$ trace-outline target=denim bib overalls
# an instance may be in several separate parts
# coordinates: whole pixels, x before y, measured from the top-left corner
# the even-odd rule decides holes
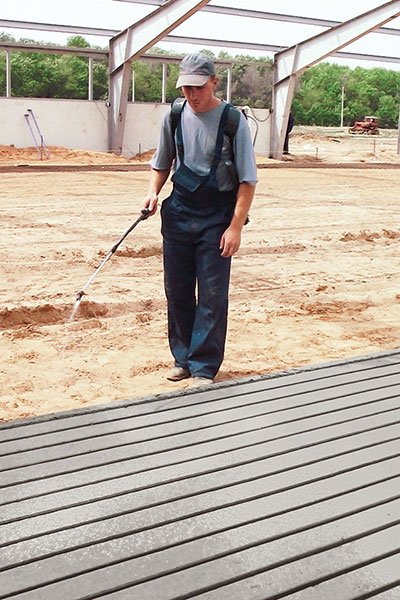
[[[221,237],[230,224],[233,215],[236,198],[236,191],[219,192],[216,174],[221,157],[225,126],[229,109],[228,104],[221,115],[214,154],[208,175],[200,177],[184,164],[184,153],[181,122],[176,127],[176,142],[180,165],[172,178],[174,185],[172,193],[163,203],[161,209],[163,242],[164,282],[168,308],[168,329],[170,348],[175,360],[175,365],[189,370],[192,376],[214,378],[219,369],[223,359],[227,327],[228,295],[231,259],[221,257],[220,243]]]

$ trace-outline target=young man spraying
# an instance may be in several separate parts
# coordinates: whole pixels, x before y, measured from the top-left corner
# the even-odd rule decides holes
[[[164,268],[164,280],[168,309],[168,330],[170,347],[176,364],[166,377],[174,382],[193,376],[193,385],[212,383],[223,360],[227,326],[228,298],[231,258],[240,248],[242,229],[246,221],[253,198],[257,179],[255,159],[249,130],[245,117],[240,112],[237,128],[233,136],[227,135],[228,112],[237,110],[214,94],[218,83],[213,62],[205,54],[195,53],[187,56],[182,60],[176,88],[181,87],[186,101],[174,125],[171,111],[165,116],[156,152],[151,161],[152,171],[148,193],[142,206],[155,214],[159,194],[173,166],[173,190],[171,195],[163,201],[161,209]]]

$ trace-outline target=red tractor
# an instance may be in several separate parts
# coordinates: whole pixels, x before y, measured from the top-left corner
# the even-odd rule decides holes
[[[379,125],[379,121],[377,117],[371,116],[366,116],[363,121],[356,121],[354,125],[347,130],[351,134],[359,134],[376,135],[380,133],[378,127]]]

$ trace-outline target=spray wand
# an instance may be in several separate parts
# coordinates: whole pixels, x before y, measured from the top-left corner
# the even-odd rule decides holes
[[[86,283],[78,293],[76,297],[73,313],[74,315],[84,294],[86,289],[100,270],[102,269],[105,264],[116,251],[117,249],[130,232],[134,229],[139,222],[148,218],[150,211],[149,209],[143,209],[139,217],[127,230],[111,249],[91,276]]]

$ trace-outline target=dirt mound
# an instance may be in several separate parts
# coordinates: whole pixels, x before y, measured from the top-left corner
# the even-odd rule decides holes
[[[373,305],[368,302],[342,301],[335,300],[337,301],[320,301],[303,303],[300,308],[310,315],[316,315],[330,317],[328,316],[335,315],[357,313],[364,311],[371,307]]]
[[[26,306],[10,309],[6,308],[0,311],[0,329],[9,329],[25,327],[31,325],[45,325],[59,323],[65,320],[67,312],[65,307],[61,308],[57,308],[46,303],[45,305],[37,307],[24,307]]]
[[[363,230],[357,233],[347,232],[342,234],[339,241],[347,242],[354,241],[358,241],[373,242],[380,239],[389,239],[394,240],[400,238],[400,232],[391,230],[384,229],[382,232],[370,232]]]
[[[48,146],[49,155],[38,152],[35,147],[17,148],[13,145],[8,146],[0,145],[0,164],[35,164],[39,163],[44,165],[49,164],[85,164],[89,165],[93,164],[119,164],[142,163],[148,163],[154,153],[154,150],[150,150],[140,155],[135,156],[129,159],[123,156],[118,156],[110,152],[91,151],[82,149],[70,149],[60,146]]]
[[[137,249],[127,247],[123,249],[116,251],[116,255],[121,257],[136,258],[149,258],[155,256],[162,256],[162,249],[161,245],[151,245],[149,246],[141,247]]]
[[[0,311],[0,330],[4,330],[25,328],[31,326],[40,326],[62,324],[68,322],[71,316],[73,308],[71,304],[56,306],[49,304],[30,307],[26,306],[22,306],[10,309],[6,308]],[[104,305],[91,302],[81,302],[76,318],[83,319],[103,317],[107,315],[110,310]]]

